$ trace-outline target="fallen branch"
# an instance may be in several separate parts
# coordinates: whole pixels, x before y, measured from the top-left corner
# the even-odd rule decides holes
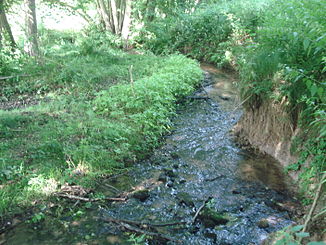
[[[125,223],[129,224],[134,225],[145,227],[164,227],[168,226],[183,225],[187,224],[188,223],[183,221],[179,222],[172,222],[168,223],[154,224],[145,222],[141,222],[129,220],[121,219],[117,219],[109,217],[107,218],[102,219],[107,222],[120,223]]]
[[[60,197],[62,197],[70,199],[82,201],[89,202],[95,202],[104,200],[109,201],[114,201],[123,202],[127,200],[127,198],[111,198],[107,197],[103,198],[90,198],[82,197],[74,195],[67,194],[61,193],[56,193],[53,195]]]
[[[115,187],[106,183],[103,184],[103,185],[109,188],[115,192],[116,193],[121,193],[121,191]]]
[[[130,225],[125,223],[119,223],[119,225],[120,225],[126,229],[130,231],[132,231],[138,233],[144,234],[149,236],[153,236],[161,238],[165,240],[172,241],[178,243],[180,243],[180,241],[173,238],[160,233],[152,232],[144,230],[141,229]]]
[[[221,178],[222,178],[226,177],[224,175],[220,175],[213,178],[209,178],[203,180],[207,182],[212,182]]]
[[[206,205],[209,200],[208,198],[207,200],[205,200],[203,204],[199,207],[196,213],[192,219],[191,221],[191,225],[192,223],[193,225],[196,220],[201,211]]]

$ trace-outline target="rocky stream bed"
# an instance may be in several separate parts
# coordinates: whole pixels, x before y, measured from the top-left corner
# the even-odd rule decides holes
[[[148,232],[149,238],[145,244],[228,244],[237,245],[260,244],[272,233],[294,223],[293,219],[297,204],[287,187],[287,180],[279,164],[270,157],[255,154],[249,151],[241,149],[233,140],[229,132],[241,115],[241,110],[237,107],[236,94],[231,84],[235,78],[207,66],[202,66],[206,72],[205,89],[196,93],[179,106],[171,134],[164,137],[164,144],[152,154],[152,157],[136,165],[127,173],[115,176],[104,181],[99,187],[106,196],[115,196],[119,191],[123,192],[133,191],[127,201],[110,203],[92,208],[78,219],[70,216],[65,216],[54,222],[47,219],[40,224],[22,224],[5,234],[5,244],[15,245],[30,244],[135,244],[126,231],[131,227]]]

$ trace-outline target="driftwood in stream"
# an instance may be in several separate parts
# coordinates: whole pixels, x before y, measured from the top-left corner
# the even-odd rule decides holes
[[[67,194],[63,193],[55,193],[54,195],[59,197],[63,197],[69,199],[82,201],[89,202],[95,202],[104,200],[109,201],[114,201],[123,202],[127,200],[127,198],[118,198],[120,197],[112,198],[104,197],[106,198],[90,198],[82,197],[74,195]]]
[[[130,231],[138,233],[156,237],[164,240],[171,241],[178,243],[181,242],[178,240],[158,232],[154,232],[149,230],[149,229],[153,230],[156,225],[156,227],[163,226],[167,226],[185,224],[185,222],[179,222],[160,224],[151,224],[127,220],[110,218],[105,218],[104,221],[111,222],[119,225],[119,226],[124,228]]]
[[[211,200],[211,198],[207,198],[204,202],[198,209],[193,218],[189,221],[188,222],[184,221],[171,222],[159,223],[151,223],[140,221],[136,221],[123,219],[119,219],[110,217],[102,218],[103,221],[107,222],[114,223],[130,231],[147,235],[152,236],[158,237],[165,240],[177,242],[179,243],[180,241],[166,235],[159,233],[156,229],[156,228],[161,227],[167,227],[185,225],[193,225],[195,222],[200,213],[205,207],[207,203]],[[155,232],[152,231],[154,230]]]
[[[107,217],[109,218],[104,218],[103,220],[107,222],[120,223],[125,223],[133,225],[135,225],[143,227],[164,227],[169,226],[184,225],[188,223],[183,221],[179,222],[175,222],[163,223],[155,224],[144,222],[140,222],[129,220],[122,219],[118,219]]]
[[[190,223],[190,224],[194,224],[197,218],[202,210],[203,209],[204,209],[207,203],[211,200],[212,200],[212,197],[208,197],[198,209],[195,214]]]

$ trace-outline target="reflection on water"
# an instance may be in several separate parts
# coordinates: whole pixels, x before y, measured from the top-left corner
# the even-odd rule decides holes
[[[270,188],[278,191],[282,191],[286,190],[285,176],[279,164],[276,160],[269,156],[255,156],[255,157],[242,160],[239,164],[239,172],[241,177],[246,180],[251,181],[258,181],[264,184]]]

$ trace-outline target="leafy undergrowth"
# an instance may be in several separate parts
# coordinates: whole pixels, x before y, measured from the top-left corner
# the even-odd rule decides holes
[[[61,60],[62,65],[49,70],[37,79],[30,78],[18,82],[16,87],[9,84],[3,87],[2,93],[8,92],[4,98],[21,95],[50,97],[49,101],[23,109],[7,111],[0,110],[0,216],[16,213],[36,202],[45,199],[65,184],[77,184],[87,188],[95,186],[98,178],[123,171],[134,162],[145,157],[153,147],[157,146],[161,136],[168,131],[169,119],[174,112],[176,100],[192,91],[202,77],[202,73],[197,63],[182,56],[160,57],[149,55],[128,54],[114,49],[105,49],[101,54],[97,52],[85,55],[65,53]],[[40,92],[36,88],[42,79],[47,88]],[[21,89],[25,83],[28,90]],[[43,69],[48,63],[38,69]]]

